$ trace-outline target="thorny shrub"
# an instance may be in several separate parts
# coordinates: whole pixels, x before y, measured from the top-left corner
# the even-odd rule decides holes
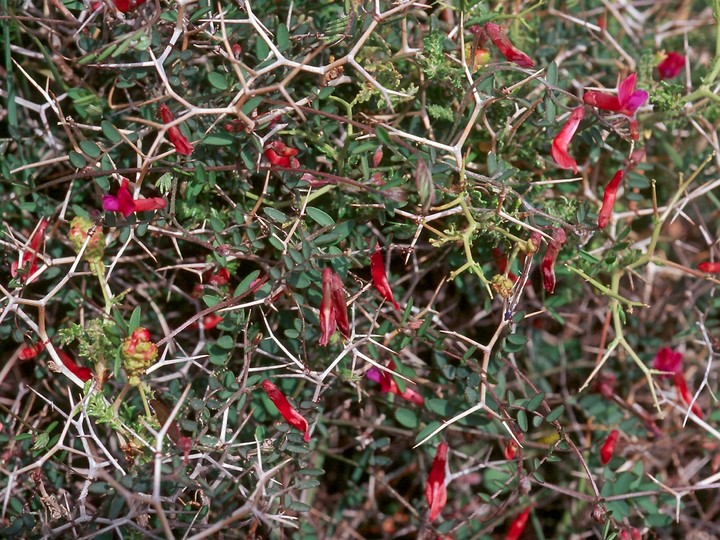
[[[0,265],[1,537],[111,538],[585,538],[718,536],[720,484],[718,388],[719,147],[720,0],[710,2],[460,2],[125,0],[1,0],[0,212],[3,218]]]

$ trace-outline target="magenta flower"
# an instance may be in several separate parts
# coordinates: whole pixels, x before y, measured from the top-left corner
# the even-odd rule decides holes
[[[636,89],[636,74],[631,74],[618,85],[618,90],[617,95],[613,95],[591,90],[586,92],[583,97],[583,101],[587,104],[602,110],[615,112],[629,116],[633,116],[639,107],[645,104],[649,96],[648,92],[644,90]]]
[[[657,67],[660,80],[672,79],[681,73],[685,65],[685,57],[677,52],[673,51],[666,55],[664,59],[659,63]]]
[[[571,157],[568,152],[568,146],[576,131],[584,115],[584,107],[577,107],[572,112],[569,118],[559,133],[553,141],[551,152],[553,158],[558,165],[564,169],[573,169],[574,173],[577,174],[577,164],[574,158]]]
[[[654,358],[652,366],[655,370],[667,372],[674,374],[677,373],[681,373],[683,358],[682,353],[673,351],[671,348],[665,347],[659,349]],[[672,375],[661,375],[661,377],[669,377]]]
[[[124,177],[119,188],[116,196],[108,195],[103,196],[102,203],[103,209],[107,211],[118,212],[122,213],[124,218],[136,212],[152,211],[164,208],[167,203],[165,199],[161,197],[150,198],[146,199],[133,199],[132,194],[128,188],[130,182]]]

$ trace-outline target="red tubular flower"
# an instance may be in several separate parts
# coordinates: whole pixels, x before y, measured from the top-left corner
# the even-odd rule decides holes
[[[400,309],[400,305],[395,301],[393,293],[390,287],[385,269],[382,252],[376,244],[376,250],[371,256],[371,271],[373,284],[376,289],[384,299],[392,303],[395,309]]]
[[[28,251],[23,251],[19,262],[14,260],[11,264],[10,271],[12,277],[16,277],[18,273],[18,268],[24,269],[25,273],[21,276],[20,281],[24,282],[37,271],[38,267],[37,262],[37,255],[43,243],[45,231],[49,223],[46,219],[42,218],[28,241]]]
[[[707,273],[720,273],[720,262],[704,262],[697,265],[699,271]]]
[[[517,440],[511,438],[506,441],[504,448],[504,455],[507,460],[513,460],[516,456],[518,448],[519,448]],[[522,433],[517,433],[516,437],[518,441],[522,441],[523,437]]]
[[[531,507],[527,507],[519,514],[515,517],[507,531],[505,538],[505,540],[518,540],[526,527],[531,511]]]
[[[596,91],[586,91],[583,97],[583,101],[587,104],[603,110],[615,112],[629,116],[633,116],[639,107],[643,105],[647,100],[649,96],[648,92],[641,90],[636,90],[636,74],[631,74],[619,84],[617,95],[611,95]]]
[[[336,329],[336,323],[334,311],[332,290],[333,284],[333,278],[334,272],[328,267],[323,270],[322,277],[322,297],[320,309],[320,334],[319,346],[326,346]]]
[[[677,52],[673,51],[666,55],[664,59],[659,63],[657,67],[660,80],[672,79],[680,74],[685,66],[685,57]]]
[[[515,47],[507,36],[503,32],[499,25],[492,23],[488,23],[484,25],[484,30],[492,43],[497,47],[500,52],[508,61],[512,62],[521,67],[526,68],[534,68],[534,63],[529,56]]]
[[[113,0],[113,4],[114,4],[117,10],[123,13],[127,13],[135,9],[146,2],[148,0]],[[103,4],[103,1],[99,1],[91,3],[91,9],[94,11],[101,8]]]
[[[622,170],[618,170],[605,188],[601,209],[598,215],[598,228],[603,229],[608,225],[614,208],[617,192],[622,181],[624,174]]]
[[[177,153],[179,154],[188,156],[192,154],[194,148],[187,139],[181,132],[178,126],[167,127],[168,138],[175,148]],[[169,108],[165,104],[161,104],[159,109],[162,120],[166,124],[173,122],[175,119]]]
[[[554,265],[562,245],[566,240],[566,235],[563,229],[559,228],[553,229],[552,240],[549,242],[547,250],[541,264],[541,270],[544,289],[551,294],[553,293],[556,285],[556,278],[554,269]]]
[[[408,385],[407,385],[404,391],[400,391],[399,387],[391,374],[383,370],[374,367],[367,371],[366,377],[380,384],[380,388],[382,392],[391,393],[395,394],[408,401],[420,406],[424,405],[424,397]],[[395,371],[396,367],[394,361],[391,360],[388,364],[388,369]]]
[[[610,462],[613,456],[615,449],[616,444],[618,440],[619,435],[619,431],[616,429],[612,429],[609,433],[600,450],[600,459],[602,464],[605,465]]]
[[[216,313],[214,313],[204,317],[202,320],[203,330],[208,331],[216,327],[223,319],[223,317]]]
[[[55,349],[58,355],[64,366],[83,382],[86,382],[92,378],[92,372],[89,368],[85,367],[78,366],[72,358],[66,353],[59,349]]]
[[[344,292],[344,287],[338,275],[333,272],[332,279],[332,296],[333,310],[335,317],[336,324],[342,335],[346,338],[350,338],[350,327],[347,308],[347,305]]]
[[[324,269],[322,276],[322,297],[320,309],[320,334],[319,346],[326,346],[337,327],[345,338],[350,338],[350,326],[348,316],[346,300],[344,294],[344,288],[339,276],[328,267]]]
[[[426,485],[425,493],[429,508],[429,521],[432,522],[439,516],[447,502],[447,488],[445,482],[448,443],[442,442],[438,446]]]
[[[673,380],[679,394],[682,399],[689,407],[692,402],[691,411],[699,418],[703,418],[703,414],[697,402],[693,402],[693,396],[689,390],[682,371],[678,371],[674,373]]]
[[[129,189],[129,179],[123,178],[119,189],[116,196],[108,195],[103,196],[102,203],[103,209],[107,211],[118,212],[122,213],[124,218],[136,212],[153,211],[161,209],[166,207],[167,202],[163,197],[158,197],[143,199],[133,199],[133,196]]]
[[[279,389],[279,388],[267,379],[262,382],[262,388],[276,407],[285,420],[293,427],[304,433],[303,438],[305,442],[310,442],[309,426],[307,420],[296,411],[290,404],[287,398]]]
[[[272,165],[281,167],[294,168],[298,168],[300,165],[298,160],[294,157],[298,154],[299,150],[286,146],[282,141],[272,141],[265,146],[264,153],[266,157]]]
[[[45,343],[40,341],[34,344],[27,346],[23,346],[18,353],[18,357],[21,361],[25,361],[30,360],[36,357],[41,352],[45,349]]]
[[[564,169],[573,169],[574,173],[577,174],[577,163],[568,153],[568,146],[576,131],[584,115],[584,107],[577,107],[572,112],[569,118],[559,133],[553,141],[551,152],[553,158],[558,165]]]
[[[659,349],[654,358],[652,366],[655,370],[667,372],[669,373],[664,375],[659,375],[659,377],[670,377],[676,373],[681,372],[683,359],[682,353],[673,351],[671,348],[665,347]]]
[[[498,268],[500,274],[505,275],[508,265],[508,261],[507,257],[501,248],[497,247],[492,248],[492,253],[494,261]],[[512,271],[507,272],[507,276],[513,283],[517,282],[518,278]]]

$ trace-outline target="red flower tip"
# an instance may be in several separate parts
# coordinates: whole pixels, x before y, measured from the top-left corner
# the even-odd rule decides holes
[[[657,351],[652,364],[653,369],[660,371],[668,372],[668,375],[660,375],[660,377],[669,377],[676,373],[680,372],[682,368],[683,357],[682,353],[673,351],[670,347],[663,347]]]
[[[18,268],[24,269],[25,273],[19,280],[24,283],[28,278],[36,272],[38,268],[37,261],[37,255],[44,241],[44,234],[49,224],[48,220],[42,218],[28,241],[28,251],[23,251],[19,262],[14,260],[11,264],[10,271],[12,277],[16,277],[18,273]]]
[[[419,406],[424,405],[424,397],[408,385],[404,391],[400,391],[399,387],[391,374],[383,370],[373,367],[367,373],[368,378],[380,384],[380,388],[381,392],[397,394],[396,395]],[[396,367],[394,361],[391,360],[387,366],[391,371],[395,371]]]
[[[59,349],[55,349],[58,355],[64,366],[83,382],[86,382],[92,378],[92,372],[89,368],[85,367],[78,366],[72,358],[66,353]]]
[[[558,165],[564,169],[573,169],[574,173],[577,174],[577,163],[568,153],[568,146],[584,116],[584,107],[577,107],[572,112],[569,118],[559,133],[553,141],[551,152],[553,158]]]
[[[504,455],[507,460],[512,460],[516,457],[519,446],[515,439],[510,438],[506,442],[504,448]],[[516,437],[518,441],[522,441],[523,437],[522,433],[517,433]]]
[[[223,317],[216,313],[205,316],[202,320],[203,329],[206,331],[212,330],[214,328],[223,320]]]
[[[187,139],[181,132],[178,126],[174,126],[167,128],[167,134],[170,141],[174,146],[178,154],[189,156],[193,153],[194,148]],[[165,104],[161,104],[159,110],[162,121],[166,124],[173,122],[175,120],[174,116],[170,110]]]
[[[666,55],[664,59],[659,63],[657,67],[660,80],[672,79],[680,74],[685,66],[685,57],[677,52],[673,51]]]
[[[499,25],[492,23],[488,23],[484,25],[484,30],[492,43],[497,47],[500,52],[508,61],[512,62],[521,67],[526,68],[534,68],[534,63],[530,57],[515,47],[510,40],[504,33]]]
[[[609,223],[614,208],[617,192],[622,181],[624,174],[622,170],[618,170],[605,188],[601,209],[598,215],[598,228],[601,229],[605,228]]]
[[[18,357],[21,361],[25,361],[30,360],[36,357],[41,352],[45,349],[45,344],[41,341],[34,344],[27,346],[23,346],[18,353]]]
[[[697,265],[699,271],[707,273],[720,273],[720,262],[704,262]]]
[[[287,398],[279,389],[279,388],[267,379],[262,382],[262,388],[276,407],[285,420],[293,427],[304,433],[303,439],[306,443],[310,441],[309,425],[305,418],[300,415],[290,404]]]
[[[382,252],[378,246],[376,246],[376,250],[371,256],[371,271],[373,284],[375,288],[381,295],[384,299],[392,303],[395,309],[400,309],[400,305],[395,301],[394,296],[389,284],[383,259]]]
[[[322,297],[320,309],[320,334],[319,346],[326,346],[337,327],[345,338],[350,338],[350,328],[343,285],[339,277],[330,267],[323,269],[322,278]]]
[[[531,510],[531,507],[527,507],[519,514],[514,518],[509,527],[504,540],[519,540],[528,522]]]
[[[683,374],[681,370],[674,373],[673,378],[674,383],[679,394],[683,401],[689,406],[692,404],[691,411],[699,418],[703,418],[703,414],[697,402],[693,402],[693,396],[690,392]]]
[[[299,152],[299,150],[286,146],[282,141],[272,141],[265,146],[264,153],[266,157],[272,165],[281,167],[294,168],[298,168],[300,165],[298,161],[295,157]]]
[[[426,497],[429,507],[429,521],[432,522],[438,517],[446,505],[447,499],[447,487],[445,482],[448,445],[445,441],[438,445],[427,482],[425,491]]]
[[[616,444],[619,436],[619,431],[616,429],[612,429],[609,433],[600,450],[600,459],[602,464],[605,465],[610,462],[613,456],[615,449]]]
[[[554,265],[562,245],[566,240],[566,235],[563,229],[559,228],[553,229],[552,240],[548,243],[548,247],[545,255],[541,263],[541,270],[544,289],[551,294],[553,293],[556,285],[556,278],[554,269]]]

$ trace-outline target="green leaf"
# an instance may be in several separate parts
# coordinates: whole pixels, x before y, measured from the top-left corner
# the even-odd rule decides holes
[[[555,409],[551,411],[545,419],[548,423],[551,423],[557,420],[564,412],[564,407],[565,406],[561,405]]]
[[[101,127],[104,135],[110,142],[114,144],[118,143],[123,140],[117,128],[111,123],[107,121],[101,121]]]
[[[288,219],[286,215],[282,212],[278,210],[271,207],[266,207],[262,210],[264,214],[273,221],[280,223],[285,223]]]
[[[322,227],[335,225],[335,223],[331,216],[330,216],[322,210],[314,207],[307,207],[306,212],[308,216]]]
[[[403,426],[408,428],[413,429],[417,427],[418,423],[417,417],[414,411],[406,408],[397,408],[395,411],[395,417],[399,424]]]
[[[137,306],[131,315],[129,322],[128,328],[130,334],[140,326],[141,316],[141,307]]]
[[[229,86],[228,80],[225,75],[216,71],[210,71],[207,76],[209,83],[214,87],[220,90],[227,90]]]
[[[69,159],[72,165],[76,168],[81,168],[86,167],[87,163],[84,156],[80,153],[73,151],[69,151]]]
[[[545,393],[541,392],[531,398],[527,403],[526,408],[531,412],[536,410],[542,403],[545,397]]]
[[[553,61],[548,66],[546,75],[546,79],[549,85],[553,86],[557,86],[557,64]]]
[[[232,135],[224,133],[218,133],[207,136],[204,140],[203,138],[203,143],[210,146],[229,146],[235,144],[235,139]]]
[[[289,31],[285,24],[282,23],[278,25],[276,33],[277,47],[280,52],[283,52],[290,48],[291,45]]]

